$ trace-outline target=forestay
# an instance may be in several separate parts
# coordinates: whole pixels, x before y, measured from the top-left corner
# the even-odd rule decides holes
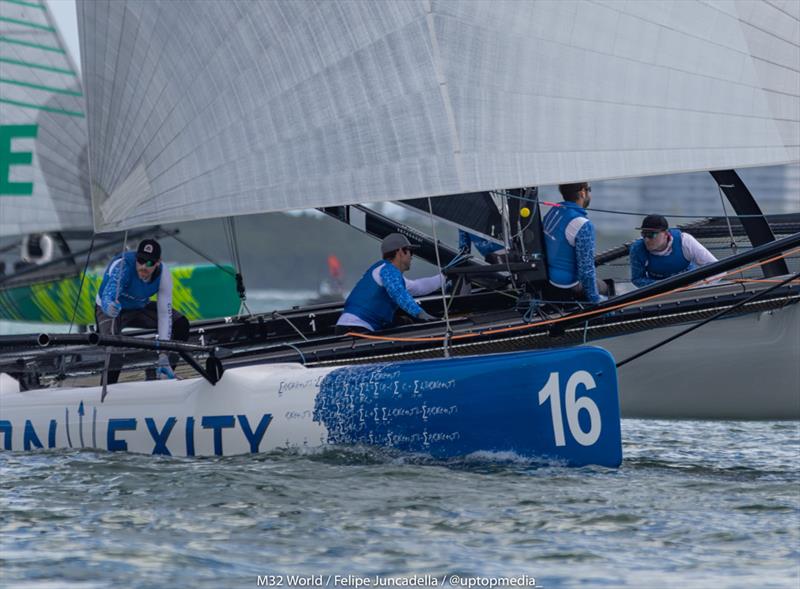
[[[22,235],[27,233],[92,228],[87,157],[87,133],[83,93],[78,75],[45,5],[34,0],[27,2],[0,2],[0,117],[0,237]]]
[[[360,202],[393,200],[563,182],[778,164],[800,160],[799,5],[791,2],[547,2],[430,0],[410,1],[210,1],[206,2],[78,0],[89,118],[95,228],[109,230],[173,221]]]

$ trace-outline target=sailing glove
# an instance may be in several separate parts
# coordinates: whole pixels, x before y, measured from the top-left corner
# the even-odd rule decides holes
[[[165,379],[174,379],[176,378],[173,370],[169,363],[169,359],[167,354],[161,353],[159,356],[158,364],[156,372],[158,378],[162,380]]]
[[[436,321],[440,319],[430,314],[423,310],[417,315],[417,318],[423,321]]]
[[[103,309],[104,313],[108,316],[113,318],[117,317],[120,313],[121,309],[121,305],[116,301],[112,301],[107,304],[105,309]]]

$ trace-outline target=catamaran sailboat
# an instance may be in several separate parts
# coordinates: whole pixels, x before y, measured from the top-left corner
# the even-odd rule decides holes
[[[800,163],[796,48],[796,10],[763,3],[505,3],[434,0],[419,2],[208,2],[190,6],[169,2],[79,2],[95,231],[124,231],[160,223],[314,207],[377,237],[401,230],[457,282],[456,295],[423,302],[445,321],[362,336],[332,336],[338,306],[323,306],[194,325],[195,345],[154,341],[145,334],[118,338],[31,336],[6,342],[21,362],[4,370],[66,385],[58,389],[3,392],[0,421],[7,448],[94,447],[177,454],[228,453],[325,442],[379,444],[444,457],[485,450],[554,457],[572,464],[616,464],[620,461],[615,362],[597,344],[617,350],[621,377],[633,366],[621,397],[651,416],[740,417],[794,417],[798,388],[769,399],[737,376],[747,357],[771,355],[772,382],[791,387],[796,381],[787,358],[797,323],[797,279],[782,261],[799,247],[797,229],[775,241],[776,226],[761,216],[733,168]],[[546,272],[537,224],[540,205],[535,187],[566,182],[680,173],[708,169],[735,208],[728,232],[749,236],[753,247],[744,253],[589,308],[557,308],[538,293]],[[496,267],[460,256],[436,238],[401,226],[362,205],[382,201],[402,202],[500,243],[510,252]],[[91,357],[96,345],[127,349],[132,381],[110,386],[104,402],[100,388],[76,386],[102,363]],[[155,347],[178,351],[198,377],[175,382],[137,382]],[[685,337],[681,359],[668,345],[638,360],[623,355],[715,317],[712,322]],[[695,282],[752,265],[763,268],[768,281],[691,287]],[[704,334],[719,347],[733,332],[745,344],[714,350],[689,339]]]

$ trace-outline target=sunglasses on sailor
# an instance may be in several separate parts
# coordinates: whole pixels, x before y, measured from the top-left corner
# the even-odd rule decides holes
[[[142,257],[137,256],[136,260],[137,264],[145,266],[149,268],[154,267],[156,263],[155,261],[149,260]]]
[[[641,231],[641,236],[646,239],[652,239],[656,237],[660,232],[661,231]]]
[[[413,251],[412,249],[407,247],[400,248],[402,249],[400,250],[404,252],[404,253],[413,255]]]

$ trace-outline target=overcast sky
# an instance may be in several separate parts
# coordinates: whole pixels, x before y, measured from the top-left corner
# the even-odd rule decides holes
[[[46,0],[51,14],[63,38],[69,52],[79,71],[81,70],[80,47],[77,25],[76,7],[75,0]]]

